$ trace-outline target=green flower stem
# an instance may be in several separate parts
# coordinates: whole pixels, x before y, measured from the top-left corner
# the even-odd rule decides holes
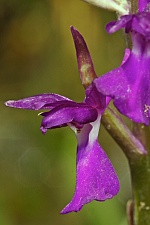
[[[132,220],[131,218],[132,223],[129,222],[129,225],[149,225],[150,223],[150,146],[148,146],[148,135],[147,128],[142,124],[133,123],[133,133],[136,137],[143,145],[147,150],[147,155],[140,156],[140,157],[135,159],[129,158],[129,163],[131,175],[132,188],[133,194],[133,203],[134,205],[132,211]],[[132,12],[132,13],[136,13],[138,10],[138,1],[136,0],[131,0]],[[129,48],[130,46],[129,42],[128,42]]]
[[[127,203],[127,216],[128,224],[130,225],[134,225],[133,216],[134,208],[134,204],[133,200],[129,200]]]
[[[149,150],[147,155],[142,155],[135,159],[136,160],[130,159],[129,158],[129,162],[131,173],[132,184],[133,194],[134,207],[133,212],[133,224],[136,225],[149,225],[150,223],[150,152]]]
[[[102,117],[102,123],[107,130],[114,139],[123,150],[128,159],[133,159],[139,158],[139,156],[144,154],[144,152],[146,152],[143,146],[140,142],[132,133],[122,120],[112,109],[108,107],[105,111]]]
[[[139,155],[139,157],[135,157],[135,158],[129,156],[128,158],[131,176],[133,199],[127,204],[127,208],[128,224],[131,225],[150,225],[150,146],[148,146],[148,140],[147,133],[148,135],[147,129],[144,125],[135,123],[133,121],[133,132],[134,136],[138,139],[147,150],[147,154],[143,155]],[[138,0],[131,0],[131,13],[134,13],[133,14],[138,12]],[[131,40],[131,36],[127,35],[129,36],[125,36],[127,47],[131,49],[132,47]]]
[[[133,121],[133,125],[132,129],[133,133],[137,139],[141,142],[146,149],[148,149],[148,127],[143,124],[134,123]]]
[[[150,225],[150,150],[145,154],[143,154],[144,146],[148,148],[148,144],[147,129],[144,125],[140,124],[134,124],[133,130],[134,134],[127,127],[122,120],[112,109],[108,108],[105,112],[102,117],[102,123],[107,130],[123,150],[128,159],[129,164],[131,173],[132,186],[133,194],[133,200],[130,200],[127,205],[127,209],[128,221],[129,225]]]
[[[135,160],[129,159],[129,163],[131,174],[132,185],[133,195],[134,206],[133,213],[133,225],[149,225],[150,223],[150,146],[148,146],[148,127],[142,124],[139,124],[133,123],[133,132],[136,137],[143,145],[147,150],[147,155],[140,156],[139,158]]]
[[[138,0],[131,0],[131,13],[134,14],[138,12]],[[143,225],[144,225],[144,224],[143,223]]]

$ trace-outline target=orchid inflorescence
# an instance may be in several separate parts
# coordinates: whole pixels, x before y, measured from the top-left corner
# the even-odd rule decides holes
[[[68,126],[74,131],[78,142],[77,149],[76,172],[76,186],[74,195],[72,200],[61,212],[62,214],[79,211],[83,206],[93,200],[104,201],[113,197],[119,192],[119,181],[114,169],[107,155],[98,142],[98,136],[101,118],[111,100],[113,101],[114,105],[119,112],[133,121],[137,123],[142,123],[146,125],[150,125],[150,86],[149,82],[150,78],[150,22],[149,1],[139,1],[139,11],[135,14],[130,14],[131,8],[129,1],[122,0],[114,1],[91,1],[87,1],[99,6],[118,11],[120,15],[117,21],[107,24],[106,29],[109,34],[113,33],[122,28],[126,34],[130,34],[132,39],[132,49],[127,48],[121,66],[97,78],[89,51],[82,35],[71,25],[71,30],[76,50],[77,59],[79,72],[82,84],[85,89],[85,98],[82,102],[78,103],[58,94],[49,93],[41,94],[17,100],[8,100],[5,104],[10,107],[34,110],[48,110],[39,114],[43,117],[40,129],[44,135],[47,131],[46,130]]]

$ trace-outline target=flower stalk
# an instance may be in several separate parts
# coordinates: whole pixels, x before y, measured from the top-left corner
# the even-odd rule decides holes
[[[125,51],[125,55],[123,60],[121,66],[113,70],[98,78],[95,72],[93,63],[89,51],[82,35],[72,26],[71,30],[75,46],[79,73],[82,84],[85,89],[85,98],[80,104],[60,95],[51,93],[37,95],[18,100],[8,100],[5,104],[10,107],[34,110],[49,110],[39,114],[43,117],[40,129],[44,135],[48,130],[68,126],[74,131],[78,142],[77,149],[76,172],[76,185],[74,195],[71,201],[61,212],[63,214],[79,211],[86,204],[94,200],[100,201],[104,201],[113,197],[119,192],[119,180],[111,163],[106,154],[98,142],[98,134],[101,120],[103,125],[109,133],[122,149],[128,160],[131,174],[133,198],[127,205],[128,225],[150,225],[150,200],[149,196],[150,192],[150,146],[148,145],[147,128],[146,126],[150,125],[150,71],[149,67],[150,63],[150,13],[144,9],[149,0],[131,0],[131,9],[130,6],[130,1],[123,0],[117,1],[112,0],[108,1],[98,0],[84,0],[102,7],[112,9],[119,12],[119,16],[122,15],[117,22],[111,22],[106,27],[108,33],[113,33],[122,28],[125,28],[125,36],[128,47]],[[118,111],[133,121],[133,127],[132,132],[126,125],[119,113],[107,106],[112,99]]]
[[[149,190],[150,184],[150,146],[148,146],[148,131],[147,127],[143,124],[139,124],[134,122],[131,124],[133,124],[132,131],[135,136],[143,145],[147,150],[147,154],[134,159],[131,157],[128,158],[130,170],[132,186],[133,198],[133,200],[130,200],[127,204],[127,208],[128,224],[131,225],[149,225],[150,223],[150,200],[149,196],[150,192]],[[138,5],[139,3],[139,8],[142,1],[132,0],[131,1],[131,10],[133,14],[138,12]],[[126,38],[127,47],[131,49],[131,40],[130,38]],[[130,35],[129,33],[128,36]]]
[[[109,133],[122,149],[128,159],[132,159],[134,160],[140,156],[146,154],[146,151],[141,143],[133,134],[130,130],[125,124],[119,115],[115,113],[112,109],[108,107],[105,111],[102,117],[102,123],[103,125]]]
[[[131,13],[133,14],[137,13],[138,9],[138,0],[131,0]]]
[[[129,163],[131,174],[132,183],[133,199],[134,204],[133,209],[133,216],[132,214],[133,220],[133,225],[149,225],[150,223],[150,200],[149,196],[150,192],[149,190],[150,184],[150,151],[148,151],[148,154],[139,157],[134,160],[130,158],[129,161]],[[132,223],[129,223],[129,225],[132,225]]]

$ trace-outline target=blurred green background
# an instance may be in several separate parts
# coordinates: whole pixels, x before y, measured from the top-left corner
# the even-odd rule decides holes
[[[84,90],[80,82],[78,73],[74,47],[70,31],[70,25],[75,26],[79,30],[86,40],[92,56],[97,74],[102,74],[119,65],[123,56],[124,46],[124,41],[121,30],[111,36],[106,33],[105,28],[106,23],[117,18],[115,13],[105,11],[77,0],[0,0],[0,119],[1,122],[0,127],[0,224],[5,225],[107,225],[127,225],[125,212],[126,208],[126,201],[131,197],[130,180],[127,161],[122,152],[117,145],[107,133],[103,127],[101,127],[99,141],[109,156],[120,179],[121,187],[120,193],[114,199],[103,202],[98,202],[94,201],[86,206],[79,212],[66,215],[58,214],[71,199],[73,195],[75,184],[75,171],[76,141],[75,136],[69,128],[64,128],[48,131],[46,135],[42,135],[39,129],[41,118],[37,116],[37,112],[7,108],[4,105],[4,101],[11,99],[18,99],[40,93],[52,92],[64,95],[77,101],[82,101],[84,97]]]

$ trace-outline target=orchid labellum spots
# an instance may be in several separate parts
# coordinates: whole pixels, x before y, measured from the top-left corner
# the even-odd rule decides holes
[[[15,101],[14,99],[6,102],[6,106],[32,110],[40,110],[45,109],[49,111],[40,114],[43,118],[40,129],[45,134],[48,129],[61,128],[59,127],[69,126],[74,131],[78,141],[76,167],[76,186],[74,195],[72,201],[60,212],[63,214],[75,211],[76,212],[80,210],[85,205],[93,200],[104,201],[113,197],[119,192],[119,182],[117,176],[111,163],[103,149],[98,143],[98,138],[101,116],[103,113],[109,102],[110,98],[105,96],[99,92],[94,83],[91,82],[96,78],[96,76],[91,58],[85,42],[83,38],[75,28],[71,27],[77,54],[78,66],[81,80],[83,85],[86,89],[84,102],[79,103],[75,102],[63,96],[56,94],[42,94],[33,96]]]

